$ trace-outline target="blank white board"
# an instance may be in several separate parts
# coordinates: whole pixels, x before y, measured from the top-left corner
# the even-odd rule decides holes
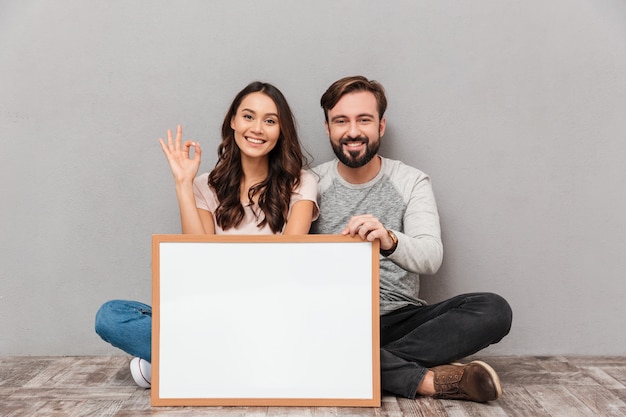
[[[221,405],[380,406],[379,333],[379,312],[378,303],[379,267],[378,242],[365,242],[361,239],[332,235],[280,236],[237,236],[153,235],[153,272],[152,405]]]

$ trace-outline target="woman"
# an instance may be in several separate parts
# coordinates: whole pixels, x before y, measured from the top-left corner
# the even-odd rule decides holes
[[[178,126],[176,137],[168,130],[167,144],[163,139],[158,139],[173,174],[180,213],[183,234],[306,234],[318,214],[316,181],[312,175],[302,169],[306,162],[298,138],[293,115],[283,94],[270,83],[253,82],[237,94],[226,115],[222,127],[222,141],[218,148],[218,160],[214,169],[209,173],[197,176],[202,152],[198,142],[182,140],[182,126]],[[130,363],[131,373],[136,383],[145,388],[150,387],[151,371],[151,306],[134,301],[114,300],[103,304],[96,316],[96,331],[104,340],[134,356]]]

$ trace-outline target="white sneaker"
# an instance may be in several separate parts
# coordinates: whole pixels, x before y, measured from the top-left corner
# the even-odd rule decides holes
[[[133,378],[137,385],[143,388],[151,388],[151,363],[138,357],[134,357],[130,362],[130,368],[131,374]]]

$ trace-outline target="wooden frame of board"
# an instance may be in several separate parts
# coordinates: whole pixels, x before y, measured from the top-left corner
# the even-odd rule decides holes
[[[264,236],[208,235],[154,235],[152,241],[153,278],[152,371],[151,405],[156,406],[327,406],[380,407],[379,311],[379,243],[338,235]]]

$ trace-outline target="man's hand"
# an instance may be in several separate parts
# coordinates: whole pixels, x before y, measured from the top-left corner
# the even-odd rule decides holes
[[[376,239],[380,239],[380,248],[383,250],[388,250],[392,248],[394,243],[383,224],[375,217],[369,214],[357,215],[352,217],[347,225],[341,233],[343,235],[349,235],[353,237],[358,234],[363,240],[372,241]]]

